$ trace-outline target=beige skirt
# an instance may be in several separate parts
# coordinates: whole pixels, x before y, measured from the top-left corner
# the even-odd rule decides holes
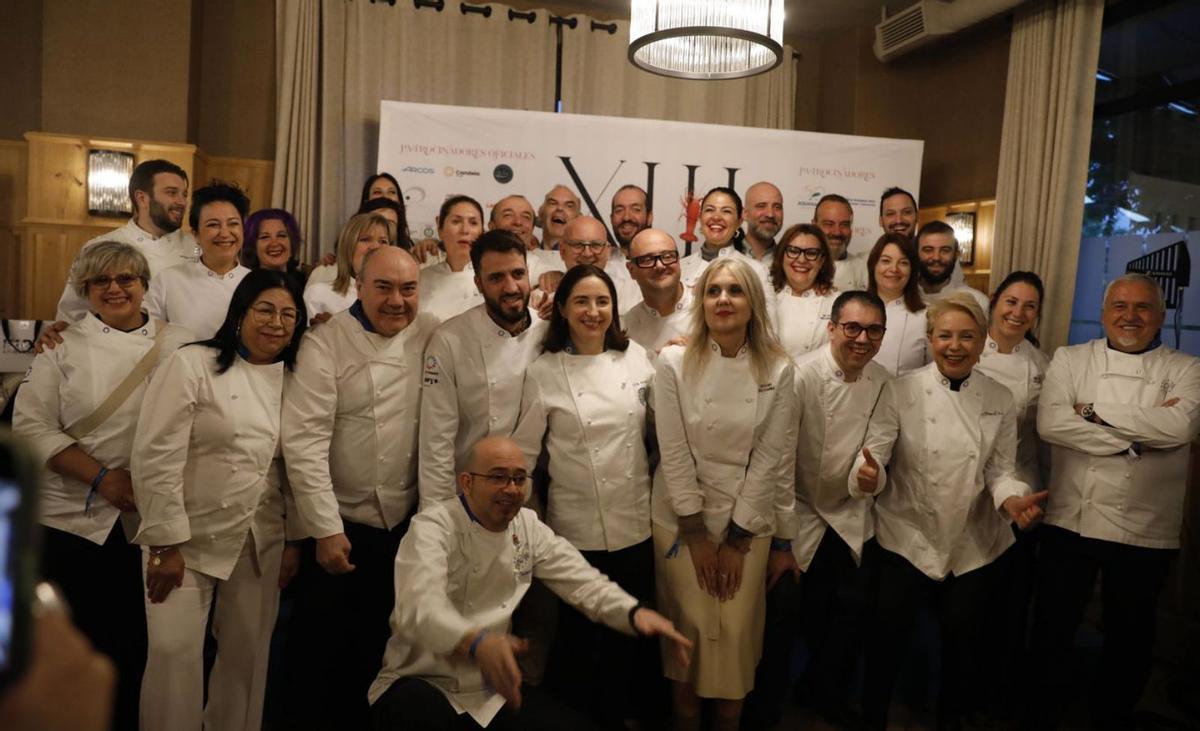
[[[682,543],[675,557],[665,557],[676,540],[676,531],[653,524],[658,609],[673,622],[680,632],[694,643],[690,665],[684,669],[674,658],[673,647],[664,641],[662,647],[664,674],[671,680],[690,683],[699,697],[736,700],[744,698],[752,689],[756,667],[761,656],[765,616],[765,584],[770,545],[770,537],[753,538],[750,552],[746,554],[741,587],[732,600],[722,602],[700,589],[687,546]]]

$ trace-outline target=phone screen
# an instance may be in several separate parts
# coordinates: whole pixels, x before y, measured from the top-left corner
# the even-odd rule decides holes
[[[38,568],[38,555],[35,503],[38,469],[28,452],[13,442],[8,434],[0,433],[0,680],[0,691],[22,674],[26,667],[30,642],[31,607]]]
[[[14,544],[17,532],[16,525],[21,499],[20,487],[10,479],[0,478],[0,565],[4,569],[0,579],[0,674],[9,670],[13,660],[13,639],[15,620],[15,607],[18,571],[17,558],[19,547]]]

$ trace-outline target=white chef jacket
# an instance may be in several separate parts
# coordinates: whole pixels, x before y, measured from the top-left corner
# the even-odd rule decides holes
[[[357,286],[354,280],[350,282],[345,294],[339,294],[332,288],[332,281],[314,281],[310,279],[303,293],[303,298],[307,315],[310,319],[318,314],[327,313],[332,315],[347,310],[358,298]]]
[[[774,296],[777,303],[775,325],[780,341],[786,351],[795,359],[818,348],[829,341],[828,323],[830,322],[832,306],[839,293],[836,289],[824,295],[817,294],[815,290],[810,288],[798,296],[794,295],[790,286],[786,285]]]
[[[687,337],[691,323],[693,295],[690,287],[684,287],[680,298],[670,315],[662,316],[643,301],[633,306],[621,316],[621,324],[629,338],[643,347],[651,361],[655,360],[659,351],[671,340],[680,337]]]
[[[14,432],[27,440],[42,463],[74,444],[109,469],[128,469],[141,404],[147,383],[141,383],[107,419],[78,441],[65,432],[68,428],[92,414],[124,380],[152,347],[160,325],[164,328],[157,363],[162,363],[179,347],[195,338],[181,327],[159,323],[151,319],[141,328],[128,332],[110,328],[93,314],[62,331],[63,343],[36,356],[25,383],[18,392],[13,419]],[[84,512],[90,485],[46,469],[40,486],[39,523],[103,545],[122,512],[98,494],[93,499],[91,515]],[[127,513],[124,522],[129,538],[136,532],[137,513]]]
[[[566,268],[559,251],[547,249],[538,248],[526,251],[526,262],[529,285],[531,289],[537,286],[539,277],[544,273],[553,271],[565,272]]]
[[[722,357],[717,343],[706,344],[711,350],[702,371],[684,373],[684,346],[673,345],[663,349],[656,363],[653,400],[661,460],[654,474],[652,498],[652,520],[669,531],[677,527],[677,517],[701,513],[711,537],[722,538],[731,519],[741,528],[756,535],[792,538],[796,533],[793,483],[795,444],[793,365],[785,358],[774,364],[767,382],[757,383],[746,347],[733,358]]]
[[[1040,437],[1052,445],[1050,492],[1046,510],[1046,522],[1091,538],[1150,548],[1178,549],[1189,465],[1190,445],[1200,432],[1200,359],[1163,346],[1137,356],[1110,349],[1102,338],[1082,344],[1059,348],[1047,370],[1040,399],[1037,424]],[[1096,414],[1111,426],[1092,424],[1076,414],[1073,405],[1092,403]],[[1134,441],[1148,448],[1137,459],[1126,452]],[[1181,401],[1171,408],[1160,405],[1174,397]]]
[[[597,355],[573,355],[566,352],[544,353],[530,366],[524,383],[520,420],[512,436],[525,455],[529,471],[533,471],[545,442],[550,480],[546,524],[581,550],[621,550],[650,538],[650,473],[645,444],[648,400],[655,370],[641,347],[632,341],[625,351],[610,350]]]
[[[480,725],[486,727],[506,701],[487,685],[474,661],[453,654],[465,634],[476,628],[499,634],[510,632],[512,614],[535,577],[590,619],[627,635],[635,634],[628,616],[638,601],[586,562],[573,546],[542,523],[531,509],[521,509],[506,531],[493,533],[474,521],[459,498],[438,501],[415,516],[395,558],[395,578],[397,601],[391,617],[392,632],[384,654],[382,669],[367,694],[372,704],[399,678],[417,676],[440,690],[458,713],[468,713]]]
[[[840,291],[860,290],[865,291],[869,285],[867,266],[867,253],[849,253],[845,259],[834,261],[834,275],[833,284]]]
[[[1040,453],[1043,446],[1037,434],[1037,406],[1044,376],[1049,360],[1039,348],[1025,339],[1018,343],[1010,354],[1000,353],[998,345],[989,335],[976,370],[989,376],[1008,388],[1013,395],[1017,413],[1017,439],[1016,468],[1018,477],[1036,492],[1041,490],[1043,484]]]
[[[526,371],[540,351],[548,324],[531,312],[531,325],[515,337],[496,324],[487,313],[485,305],[479,305],[441,325],[429,341],[422,370],[419,464],[419,492],[422,509],[432,502],[454,495],[455,476],[465,468],[470,451],[481,438],[492,435],[510,436],[517,423]]]
[[[151,282],[165,270],[183,263],[196,261],[200,253],[192,234],[181,229],[157,238],[142,229],[132,219],[123,226],[101,235],[85,243],[80,252],[97,243],[104,241],[115,241],[131,245],[145,256],[151,276]],[[74,322],[83,318],[90,310],[88,299],[77,294],[69,276],[57,308],[56,320]]]
[[[681,280],[688,289],[693,288],[700,276],[707,268],[711,262],[702,258],[702,247],[698,247],[695,252],[682,258],[680,264]],[[717,255],[712,261],[716,261],[719,257],[730,256],[738,257],[749,264],[752,270],[759,275],[768,303],[772,299],[770,295],[774,290],[770,280],[768,268],[752,257],[737,251],[731,244],[719,249]]]
[[[905,557],[912,565],[934,580],[942,580],[947,574],[960,575],[990,563],[1014,542],[1009,519],[1001,506],[1008,497],[1029,495],[1030,487],[1018,479],[1015,472],[1016,411],[1012,395],[1003,385],[974,370],[956,393],[934,363],[886,383],[870,423],[865,444],[881,467],[875,502],[875,533],[880,546]],[[855,477],[865,461],[860,450],[847,479],[851,496],[862,497]]]
[[[337,275],[337,267],[335,263],[331,265],[319,265],[313,268],[308,277],[307,284],[310,286],[319,282],[333,282]]]
[[[234,290],[250,270],[239,264],[224,275],[218,275],[198,260],[171,268],[152,279],[145,301],[147,309],[151,316],[185,327],[201,339],[211,338],[224,322]]]
[[[228,579],[251,531],[260,562],[277,546],[273,535],[262,535],[262,527],[279,525],[286,508],[284,497],[267,489],[278,441],[284,364],[255,365],[237,356],[226,373],[216,374],[216,349],[193,344],[177,351],[156,373],[144,397],[132,457],[133,486],[142,524],[135,540],[142,545],[178,545],[188,568],[220,580]],[[270,513],[273,519],[260,518],[256,513]]]
[[[922,367],[932,361],[926,330],[926,312],[925,307],[914,313],[908,310],[903,297],[899,297],[885,304],[886,331],[879,350],[873,360],[882,366],[894,377]]]
[[[416,502],[417,446],[421,375],[424,349],[439,321],[432,315],[421,312],[403,331],[389,338],[367,330],[349,309],[333,316],[327,323],[307,331],[302,341],[294,373],[285,386],[282,427],[285,463],[299,515],[317,539],[344,533],[343,520],[389,530],[405,520]]]
[[[420,311],[435,316],[441,321],[445,321],[483,303],[483,297],[474,281],[475,273],[472,265],[469,261],[461,272],[453,272],[448,263],[443,261],[421,269],[420,274],[419,295]]]
[[[643,297],[641,290],[637,283],[632,277],[626,267],[624,258],[617,259],[618,249],[614,248],[604,269],[612,280],[617,291],[617,303],[620,312],[625,312],[642,301]]]
[[[972,296],[980,306],[985,316],[989,314],[989,299],[987,295],[980,291],[971,287],[963,282],[958,282],[950,281],[938,292],[933,293],[925,292],[922,288],[921,293],[926,304],[931,304],[938,301],[955,292],[966,292]]]
[[[870,506],[866,500],[855,500],[847,494],[846,485],[851,466],[862,447],[870,420],[884,384],[892,378],[884,368],[873,362],[867,364],[857,380],[848,383],[833,356],[830,345],[826,345],[797,361],[795,368],[796,414],[799,424],[795,463],[795,484],[798,531],[793,544],[793,553],[800,568],[806,571],[811,563],[828,526],[832,528],[850,548],[856,561],[861,561],[862,547],[874,534]]]

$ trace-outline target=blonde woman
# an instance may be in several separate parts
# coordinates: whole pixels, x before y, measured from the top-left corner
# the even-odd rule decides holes
[[[357,299],[355,279],[363,258],[367,252],[385,245],[396,246],[397,226],[388,219],[375,213],[354,215],[348,220],[339,237],[337,248],[337,276],[332,282],[320,281],[310,281],[303,294],[305,308],[309,318],[324,319],[317,316],[330,316],[349,308]]]
[[[738,729],[744,696],[753,688],[754,670],[761,655],[767,575],[795,569],[790,540],[794,534],[792,478],[796,436],[792,425],[793,367],[770,327],[765,290],[756,271],[739,258],[725,257],[712,262],[697,278],[688,345],[664,347],[657,362],[653,398],[662,458],[653,479],[652,516],[659,607],[696,646],[691,666],[682,667],[664,650],[664,672],[673,683],[676,728],[699,728],[701,698],[717,699],[717,729]]]
[[[984,311],[969,293],[956,292],[928,306],[926,330],[934,363],[885,383],[870,423],[864,445],[848,476],[849,495],[856,498],[875,497],[875,538],[863,550],[877,577],[877,606],[868,630],[863,708],[866,729],[885,729],[892,689],[904,658],[908,635],[920,606],[931,604],[940,624],[942,652],[939,727],[954,727],[982,708],[980,669],[992,659],[984,650],[983,620],[997,560],[1014,541],[1010,523],[1026,530],[1041,517],[1045,491],[1034,494],[1016,473],[1017,411],[1009,389],[975,369],[988,334]]]

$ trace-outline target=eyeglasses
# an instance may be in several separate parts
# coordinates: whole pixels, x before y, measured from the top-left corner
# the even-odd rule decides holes
[[[862,332],[866,332],[868,340],[878,342],[884,337],[886,330],[885,326],[877,324],[866,326],[856,322],[849,322],[841,323],[835,322],[842,330],[847,337],[851,339],[857,339]]]
[[[295,325],[299,316],[295,309],[289,309],[277,310],[274,306],[267,304],[260,304],[251,307],[250,312],[255,322],[260,325],[265,325],[271,323],[277,316],[282,325],[286,327],[291,327]]]
[[[133,274],[121,274],[113,276],[104,275],[93,277],[87,280],[89,285],[97,288],[101,290],[107,290],[114,281],[117,283],[120,288],[128,290],[137,282],[141,281],[141,277]]]
[[[823,256],[823,251],[819,248],[803,248],[787,245],[783,250],[786,257],[794,259],[801,256],[808,261],[815,261]]]
[[[518,488],[522,488],[528,479],[527,473],[518,473],[510,474],[501,472],[489,473],[480,473],[468,472],[473,476],[483,478],[488,486],[494,489],[502,489],[511,484]]]
[[[631,258],[637,268],[653,268],[656,264],[660,263],[664,266],[669,266],[679,261],[679,253],[676,251],[665,251],[658,254],[648,254]]]
[[[598,254],[605,249],[608,245],[606,241],[567,241],[566,244],[571,250],[577,254],[581,253],[586,249],[594,254]]]

